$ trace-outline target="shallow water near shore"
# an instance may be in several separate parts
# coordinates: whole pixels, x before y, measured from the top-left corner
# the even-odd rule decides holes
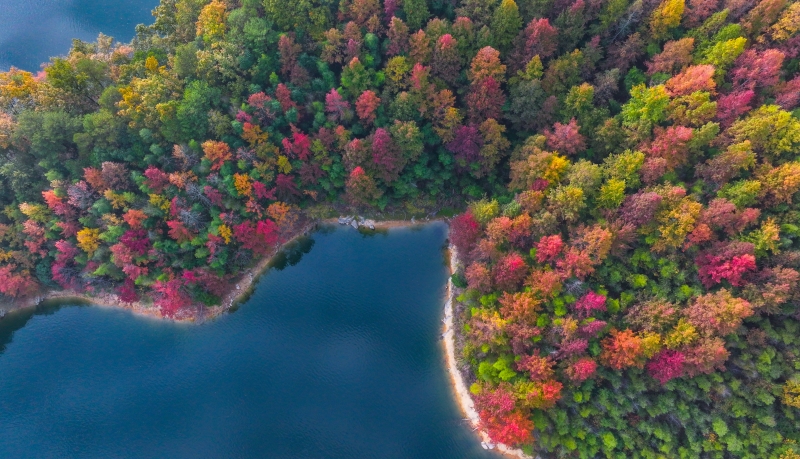
[[[122,42],[128,42],[133,38],[135,25],[142,23],[150,24],[154,21],[151,12],[158,4],[158,0],[0,0],[0,71],[5,70],[12,66],[35,72],[39,70],[41,63],[48,62],[50,56],[64,55],[69,51],[73,37],[88,41],[94,41],[100,32],[113,37]]]
[[[49,306],[18,312],[0,321],[0,458],[52,457],[333,458],[497,458],[484,450],[459,411],[450,389],[440,334],[447,275],[443,254],[446,226],[438,223],[422,227],[392,229],[386,234],[367,236],[348,228],[327,227],[292,246],[261,279],[251,297],[235,311],[203,325],[177,324],[135,316],[125,311],[88,306]]]

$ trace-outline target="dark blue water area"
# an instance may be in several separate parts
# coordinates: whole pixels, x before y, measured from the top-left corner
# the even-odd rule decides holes
[[[39,70],[41,64],[47,62],[51,56],[65,55],[69,50],[73,39],[77,38],[87,41],[94,41],[101,32],[123,42],[128,42],[133,38],[135,26],[140,23],[149,24],[154,20],[150,12],[158,5],[158,0],[0,0],[0,70],[6,70],[12,66],[35,72]]]
[[[451,392],[440,335],[447,274],[443,253],[447,228],[441,223],[418,228],[393,229],[387,233],[368,236],[351,229],[326,228],[292,246],[261,279],[252,296],[235,311],[202,325],[172,323],[135,316],[125,311],[91,306],[50,306],[11,315],[0,321],[0,458],[495,458],[483,449],[460,412]]]

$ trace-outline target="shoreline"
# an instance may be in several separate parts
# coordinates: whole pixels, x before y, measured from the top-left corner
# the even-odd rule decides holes
[[[41,304],[55,301],[88,303],[94,306],[127,310],[136,315],[159,320],[170,320],[177,323],[201,323],[215,319],[244,301],[251,294],[257,280],[264,274],[275,257],[287,246],[302,236],[306,236],[320,225],[339,225],[337,218],[313,220],[300,228],[296,234],[283,243],[275,247],[272,252],[262,258],[253,266],[242,273],[231,283],[229,291],[222,297],[219,305],[209,307],[202,305],[192,305],[191,309],[178,317],[168,318],[164,317],[159,309],[151,302],[138,301],[133,303],[123,303],[115,293],[103,292],[95,295],[67,290],[52,290],[19,300],[3,308],[6,314],[36,307]],[[419,225],[445,220],[440,218],[420,221],[396,220],[374,221],[375,230],[381,230]]]
[[[479,437],[485,449],[495,449],[500,453],[506,456],[522,459],[533,459],[533,457],[526,454],[520,449],[510,447],[501,443],[493,443],[486,431],[480,428],[480,418],[476,410],[468,388],[458,367],[455,352],[454,310],[455,292],[451,277],[447,284],[447,297],[444,309],[445,331],[443,335],[446,354],[447,369],[450,376],[453,393],[463,414],[467,416],[474,431]],[[449,269],[451,275],[456,272],[458,264],[458,258],[454,247],[451,243],[448,247]],[[496,448],[488,448],[484,445],[494,445]]]
[[[230,289],[221,299],[220,305],[209,307],[202,305],[192,305],[191,310],[178,317],[168,318],[164,317],[159,308],[155,307],[153,303],[139,301],[132,303],[123,303],[116,294],[105,292],[92,296],[88,294],[65,290],[54,290],[23,299],[17,304],[12,304],[9,308],[4,308],[7,314],[39,306],[41,304],[56,301],[89,303],[93,306],[127,310],[136,315],[161,320],[168,320],[178,323],[202,323],[220,316],[237,305],[250,294],[255,283],[266,270],[275,257],[287,246],[301,237],[307,235],[318,226],[319,222],[313,221],[300,228],[296,234],[283,243],[278,245],[267,255],[261,258],[256,264],[239,275],[231,284]]]

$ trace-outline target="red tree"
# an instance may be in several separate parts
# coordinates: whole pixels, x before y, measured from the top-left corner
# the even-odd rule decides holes
[[[378,128],[372,136],[372,155],[373,163],[378,166],[378,173],[385,182],[390,183],[396,180],[405,165],[403,154],[392,139],[389,131],[383,128]]]
[[[479,224],[470,211],[453,218],[450,224],[450,240],[457,250],[461,257],[466,258],[480,237],[481,233],[481,229]]]
[[[745,90],[720,96],[717,102],[717,112],[716,119],[720,121],[720,124],[724,127],[730,126],[737,118],[751,109],[750,103],[753,99],[755,95],[754,91],[750,90]]]
[[[741,286],[744,282],[742,275],[756,270],[756,265],[753,245],[750,243],[735,242],[715,245],[711,250],[700,253],[696,259],[700,280],[707,289],[725,280],[734,286]]]
[[[772,86],[778,83],[780,79],[780,73],[785,55],[780,51],[773,49],[768,49],[760,53],[754,49],[748,49],[737,58],[736,65],[730,72],[731,79],[734,87],[734,91],[754,90],[758,88],[762,88]]]
[[[574,308],[579,317],[585,318],[591,316],[595,310],[601,312],[606,311],[606,296],[591,292],[591,291],[576,301]]]
[[[381,100],[372,90],[367,90],[360,95],[356,102],[356,111],[359,118],[364,122],[370,124],[375,121],[375,111],[380,105]]]
[[[592,359],[587,357],[579,359],[566,368],[566,376],[574,383],[580,383],[593,376],[597,369],[597,363]]]
[[[653,360],[648,363],[646,367],[648,372],[653,378],[658,380],[662,385],[675,378],[683,376],[684,372],[684,367],[685,355],[679,351],[664,349],[654,356]]]
[[[528,271],[527,266],[522,258],[519,254],[512,252],[498,261],[493,270],[493,276],[495,284],[498,289],[510,291],[517,289],[526,276]]]
[[[161,312],[164,317],[173,318],[177,317],[182,310],[192,305],[191,299],[183,288],[183,282],[179,279],[174,279],[166,282],[158,281],[152,286],[157,295],[156,306],[159,307]]]
[[[560,254],[564,244],[560,235],[543,236],[538,243],[536,252],[537,262],[542,263],[555,259]]]
[[[35,293],[38,289],[38,284],[29,276],[24,274],[14,273],[12,267],[7,265],[0,267],[0,293],[9,296],[13,298],[22,297]]]
[[[149,166],[147,170],[145,170],[144,175],[146,179],[145,185],[155,193],[161,193],[163,190],[169,183],[168,175],[159,169],[153,166]]]

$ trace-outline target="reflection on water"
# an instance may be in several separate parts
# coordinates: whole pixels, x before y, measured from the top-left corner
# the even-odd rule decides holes
[[[418,229],[399,229],[368,237],[350,228],[328,227],[290,245],[259,281],[250,298],[235,312],[201,325],[179,324],[135,316],[123,309],[45,306],[8,315],[0,324],[0,458],[164,458],[372,458],[491,459],[463,420],[452,396],[440,339],[442,307],[447,273],[440,254],[446,238],[446,226],[437,223]]]

